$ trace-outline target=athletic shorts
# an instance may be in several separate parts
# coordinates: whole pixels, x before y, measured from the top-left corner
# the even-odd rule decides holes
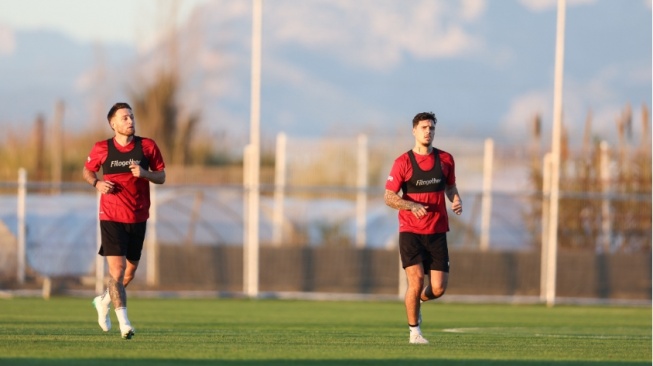
[[[444,272],[449,272],[449,259],[446,233],[430,234],[418,234],[407,232],[399,232],[399,244],[400,256],[403,268],[422,263],[424,270],[432,270]]]
[[[136,223],[124,223],[100,220],[101,238],[101,245],[98,254],[102,256],[125,256],[128,260],[135,261],[140,261],[146,230],[146,222]]]

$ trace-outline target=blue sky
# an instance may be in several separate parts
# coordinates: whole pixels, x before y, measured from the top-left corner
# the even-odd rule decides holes
[[[438,115],[443,133],[479,138],[490,137],[519,143],[528,136],[530,119],[537,113],[542,115],[545,135],[551,122],[556,0],[374,0],[370,1],[322,0],[266,0],[264,4],[264,34],[262,100],[262,129],[267,136],[282,131],[292,134],[313,135],[362,132],[391,134],[402,131],[415,113],[430,109]],[[0,104],[0,123],[30,121],[39,110],[49,113],[56,99],[62,97],[75,107],[68,112],[71,121],[95,119],[91,103],[101,95],[111,101],[124,97],[126,87],[143,82],[162,59],[159,46],[166,19],[166,10],[177,3],[176,19],[183,39],[182,62],[189,80],[180,98],[188,111],[201,110],[205,128],[211,133],[245,134],[249,119],[249,40],[251,28],[251,2],[243,0],[120,0],[108,1],[58,0],[0,0],[0,80],[22,80],[0,89],[10,107]],[[587,112],[592,111],[594,129],[601,139],[613,137],[615,120],[628,102],[634,107],[634,129],[638,129],[641,103],[651,104],[651,0],[567,0],[567,17],[564,102],[566,123],[573,140],[579,141]],[[94,58],[99,43],[106,54],[108,76],[98,80]],[[48,65],[52,77],[36,77],[33,67],[38,57],[62,64]],[[28,46],[26,39],[43,44]],[[46,42],[39,40],[46,33],[51,38]]]

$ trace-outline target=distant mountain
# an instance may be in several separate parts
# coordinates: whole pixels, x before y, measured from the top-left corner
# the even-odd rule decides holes
[[[39,31],[18,31],[14,33],[15,48],[11,54],[0,56],[0,123],[12,125],[23,125],[32,121],[37,114],[51,115],[57,100],[63,100],[66,104],[66,123],[79,128],[88,120],[94,118],[88,114],[89,110],[88,102],[93,98],[92,93],[105,89],[107,94],[113,93],[116,86],[113,80],[101,85],[95,84],[92,77],[101,62],[105,62],[108,68],[105,72],[110,73],[109,67],[123,63],[135,54],[134,50],[124,45],[97,46],[79,43],[57,32],[45,30]],[[107,54],[106,59],[100,61],[101,53]]]

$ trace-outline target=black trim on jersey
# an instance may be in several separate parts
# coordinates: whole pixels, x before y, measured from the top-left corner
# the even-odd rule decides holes
[[[444,191],[446,187],[446,180],[442,171],[441,163],[438,150],[434,148],[432,152],[435,156],[435,162],[433,166],[429,171],[425,171],[420,168],[415,158],[414,152],[410,149],[407,153],[411,161],[413,173],[410,179],[402,184],[402,191],[405,193],[423,193]]]
[[[120,152],[116,147],[112,138],[107,140],[108,149],[107,158],[102,165],[103,174],[115,174],[132,172],[129,167],[132,161],[139,165],[145,170],[149,170],[149,162],[144,153],[142,145],[142,138],[134,135],[134,148],[127,152]]]

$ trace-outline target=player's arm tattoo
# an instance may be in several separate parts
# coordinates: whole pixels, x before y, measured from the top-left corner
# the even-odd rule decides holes
[[[83,179],[91,185],[92,185],[97,178],[97,174],[95,172],[91,171],[84,166],[83,169]]]
[[[111,278],[108,283],[108,288],[111,299],[115,309],[126,307],[127,305],[125,288],[122,281],[117,281]]]
[[[384,198],[386,205],[392,208],[399,210],[411,210],[417,207],[417,203],[405,200],[404,200],[396,193],[390,190],[385,190]]]

